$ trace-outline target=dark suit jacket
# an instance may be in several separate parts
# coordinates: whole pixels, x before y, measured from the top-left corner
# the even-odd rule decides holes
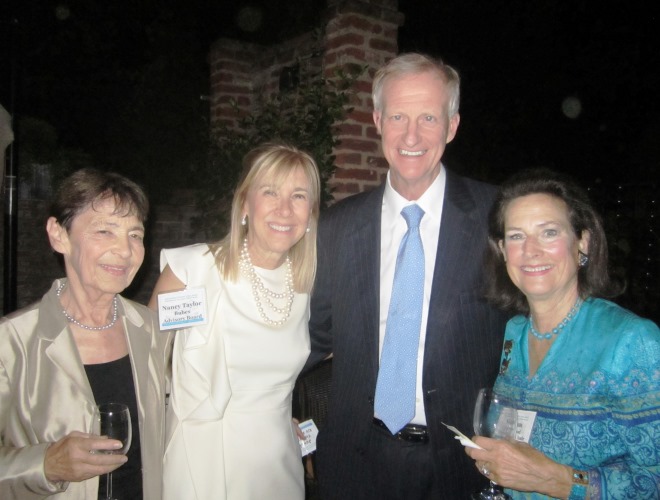
[[[333,353],[333,374],[327,422],[319,435],[317,456],[323,500],[344,500],[357,497],[356,491],[366,488],[360,472],[367,438],[374,414],[373,405],[379,362],[380,219],[384,185],[375,190],[347,198],[323,213],[319,227],[318,272],[311,303],[310,332],[313,348],[307,366],[312,366],[329,353]],[[442,498],[466,498],[482,484],[483,480],[459,443],[441,422],[456,426],[468,435],[472,435],[472,415],[478,388],[493,385],[497,372],[506,317],[480,298],[484,250],[487,243],[487,216],[496,190],[491,186],[448,172],[429,311],[423,370],[423,388],[428,429],[434,456],[434,470],[447,495]]]

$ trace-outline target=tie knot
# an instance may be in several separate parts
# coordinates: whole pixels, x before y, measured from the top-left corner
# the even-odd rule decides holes
[[[416,204],[405,206],[401,212],[401,213],[404,218],[405,219],[409,229],[411,228],[418,227],[422,218],[425,213],[423,209]]]

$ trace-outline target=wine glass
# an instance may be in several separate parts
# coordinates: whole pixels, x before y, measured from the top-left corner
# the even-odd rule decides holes
[[[97,450],[97,453],[116,454],[126,454],[131,445],[132,437],[132,429],[129,409],[127,405],[119,403],[103,403],[98,406],[98,414],[100,421],[100,434],[109,438],[121,441],[123,445],[122,448],[114,450]],[[106,500],[113,500],[112,483],[112,471],[106,475]]]
[[[517,412],[510,402],[503,399],[491,389],[483,388],[479,392],[475,405],[473,421],[474,431],[476,435],[499,439],[515,440],[517,428]],[[473,497],[474,500],[509,500],[510,498],[492,479],[489,485]]]

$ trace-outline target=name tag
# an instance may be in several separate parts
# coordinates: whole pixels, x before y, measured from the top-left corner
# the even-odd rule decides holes
[[[318,429],[312,419],[299,423],[299,427],[305,436],[305,440],[299,440],[301,451],[302,456],[305,456],[310,453],[316,450],[316,440],[318,433]]]
[[[534,411],[521,410],[517,410],[517,421],[516,440],[522,442],[529,443],[529,441],[537,413]]]
[[[158,311],[160,330],[167,330],[191,327],[189,326],[207,324],[207,308],[205,288],[192,288],[175,292],[163,293],[158,295]]]

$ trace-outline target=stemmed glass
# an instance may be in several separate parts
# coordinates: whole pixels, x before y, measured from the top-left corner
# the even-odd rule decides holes
[[[97,453],[116,454],[126,454],[131,445],[132,437],[132,429],[129,409],[127,405],[119,403],[103,403],[98,406],[98,416],[100,420],[100,434],[109,438],[121,441],[123,445],[122,448],[115,450],[97,450]],[[106,500],[113,500],[112,483],[112,471],[106,475]]]
[[[491,389],[485,388],[480,390],[475,405],[473,421],[474,431],[476,435],[499,439],[515,440],[517,428],[517,412],[510,402],[505,401]],[[474,500],[509,500],[510,498],[496,483],[491,480],[489,485],[473,497]]]

